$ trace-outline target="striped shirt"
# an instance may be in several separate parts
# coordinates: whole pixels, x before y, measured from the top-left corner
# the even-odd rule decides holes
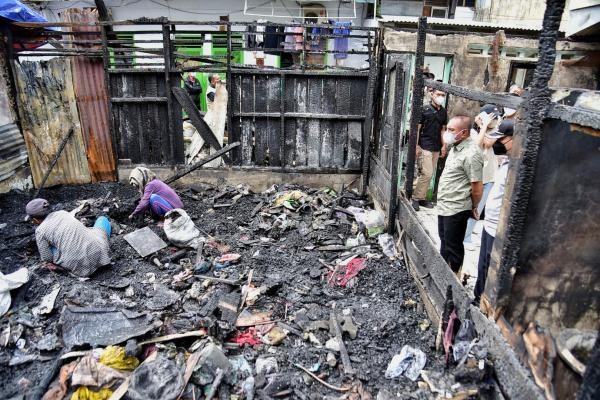
[[[98,228],[87,228],[82,223],[69,213],[65,211],[56,211],[48,215],[36,230],[35,235],[40,256],[42,261],[50,261],[70,271],[77,276],[89,276],[99,267],[110,263],[110,252],[108,239],[106,233]]]

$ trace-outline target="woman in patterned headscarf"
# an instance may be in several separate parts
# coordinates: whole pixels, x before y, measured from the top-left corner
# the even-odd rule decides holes
[[[130,220],[136,215],[144,212],[149,209],[155,217],[163,217],[169,211],[175,208],[183,208],[183,203],[175,191],[168,185],[156,178],[155,173],[149,169],[144,167],[136,167],[131,171],[129,179],[130,184],[136,188],[141,193],[142,197],[137,207],[129,217]]]

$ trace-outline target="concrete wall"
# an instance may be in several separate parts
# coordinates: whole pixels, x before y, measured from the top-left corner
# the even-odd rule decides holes
[[[341,190],[343,184],[346,189],[360,187],[360,174],[330,174],[308,173],[276,172],[267,168],[261,169],[229,168],[231,169],[200,168],[177,180],[173,185],[183,187],[200,183],[206,183],[214,185],[226,185],[248,184],[251,190],[258,192],[264,191],[274,184],[280,185],[285,184],[297,184],[315,188],[330,187],[337,191]],[[148,165],[150,169],[156,173],[158,178],[163,180],[178,172],[171,167]],[[136,165],[130,164],[121,164],[118,171],[118,178],[121,183],[128,183],[129,174]]]
[[[453,63],[450,83],[460,86],[493,92],[504,92],[509,76],[511,62],[516,60],[500,56],[496,58],[471,55],[467,52],[469,44],[492,44],[494,40],[494,35],[485,36],[473,35],[452,35],[438,36],[429,33],[426,40],[426,53],[444,54],[453,57]],[[598,66],[592,67],[569,66],[564,62],[558,61],[550,83],[550,87],[565,87],[589,89],[595,89],[598,84]],[[416,45],[416,33],[397,31],[386,29],[384,36],[384,42],[386,49],[390,50],[414,52]],[[473,114],[478,107],[475,102],[450,95],[450,100],[448,108],[450,114],[464,113]],[[504,38],[504,46],[537,49],[539,40],[534,39],[512,38]],[[600,45],[559,41],[557,49],[567,50],[591,51],[600,49]]]
[[[517,26],[530,27],[541,27],[546,5],[546,0],[528,0],[524,1],[504,0],[479,0],[477,4],[475,20],[493,23],[498,23],[502,24],[506,23]],[[566,0],[565,12],[564,12],[561,25],[561,31],[568,25],[569,12],[569,0]]]

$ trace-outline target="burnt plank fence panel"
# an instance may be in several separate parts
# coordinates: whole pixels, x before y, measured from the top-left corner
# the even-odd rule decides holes
[[[241,125],[241,159],[242,165],[248,166],[253,165],[254,143],[254,122],[253,118],[244,117],[240,117]],[[255,108],[254,76],[250,75],[240,75],[240,84],[237,88],[240,92],[240,103],[234,103],[234,110],[238,109],[242,112],[252,112]]]
[[[319,119],[308,119],[307,146],[307,162],[309,167],[319,168],[320,164],[321,140],[321,127]],[[323,80],[319,78],[314,79],[309,79],[308,84],[307,98],[306,100],[308,113],[313,114],[321,113],[323,101],[322,90]]]
[[[173,133],[169,133],[169,119],[173,118],[178,121],[181,115],[181,109],[175,100],[172,111],[173,115],[169,116],[166,101],[144,100],[147,99],[165,98],[172,94],[167,89],[163,73],[157,72],[124,72],[120,73],[111,73],[111,94],[114,126],[117,138],[119,159],[129,159],[134,163],[161,164],[183,162],[183,141],[181,124],[175,124]],[[177,79],[171,83],[177,86]]]
[[[275,118],[267,118],[267,131],[266,133],[268,146],[269,162],[269,166],[281,166],[281,121],[280,117]],[[267,85],[267,113],[278,113],[280,116],[281,107],[281,95],[280,91],[281,85],[281,80],[279,76],[271,75],[267,77],[266,87]]]
[[[230,109],[233,110],[239,109],[241,100],[241,93],[240,88],[242,76],[233,76],[231,79],[231,95],[228,100],[232,103]],[[231,116],[231,126],[229,127],[230,133],[230,142],[232,143],[237,141],[241,143],[241,117],[237,116]],[[237,147],[230,152],[232,159],[232,163],[235,165],[241,165],[241,152],[243,144]]]
[[[284,163],[284,165],[289,166],[295,166],[295,162],[296,136],[296,124],[297,120],[289,118],[284,121],[285,138],[284,145],[286,149]]]
[[[328,171],[355,171],[360,169],[362,164],[362,136],[365,113],[365,93],[369,76],[347,73],[308,72],[292,71],[273,73],[269,71],[237,70],[232,73],[231,97],[233,117],[232,137],[239,133],[241,145],[240,158],[235,164],[247,166],[266,166],[286,168],[301,168],[306,167]]]
[[[296,125],[296,166],[306,166],[307,164],[308,153],[307,142],[307,120],[304,118],[298,118]],[[308,78],[302,77],[296,77],[294,86],[296,91],[291,95],[297,99],[296,105],[297,103],[296,111],[300,113],[307,113]]]
[[[321,154],[320,167],[335,167],[333,160],[334,141],[333,140],[333,120],[321,120],[321,132],[322,136],[321,143]],[[327,114],[336,114],[336,97],[332,94],[336,94],[337,78],[323,79],[323,86],[322,90],[323,92],[322,113]]]
[[[351,169],[349,170],[359,169],[361,165],[362,141],[362,130],[363,126],[362,122],[348,122],[348,148],[346,164],[346,168]]]
[[[255,149],[254,147],[255,163],[263,167],[266,163],[266,159],[268,150],[268,130],[267,126],[268,120],[264,117],[257,117],[255,120]],[[267,104],[268,106],[267,97],[268,91],[267,84],[268,76],[264,75],[255,76],[254,87],[254,91],[255,95],[254,100],[255,110],[258,112],[262,111],[263,112],[267,111]]]

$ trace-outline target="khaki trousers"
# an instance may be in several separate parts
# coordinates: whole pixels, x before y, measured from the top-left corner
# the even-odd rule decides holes
[[[421,154],[417,161],[418,169],[418,174],[413,186],[413,200],[425,200],[426,196],[434,170],[436,169],[439,156],[439,152],[434,152],[425,150],[421,150]]]

